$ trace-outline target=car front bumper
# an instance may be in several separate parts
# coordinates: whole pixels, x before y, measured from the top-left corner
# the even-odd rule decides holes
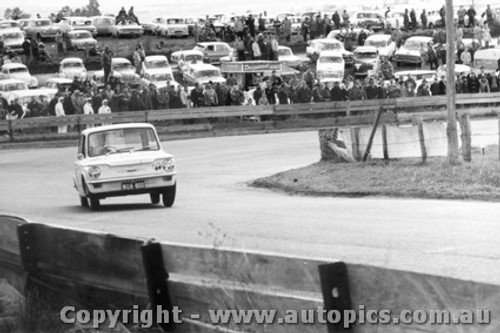
[[[88,189],[91,195],[93,195],[100,199],[108,197],[123,196],[157,192],[160,192],[166,188],[173,186],[176,182],[176,177],[175,172],[171,174],[166,174],[159,176],[130,178],[94,180],[88,182]],[[144,188],[128,189],[123,189],[123,184],[139,183],[137,182],[144,182]]]

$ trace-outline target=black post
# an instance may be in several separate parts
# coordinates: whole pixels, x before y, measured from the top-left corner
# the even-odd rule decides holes
[[[160,243],[152,241],[149,241],[141,246],[144,268],[146,276],[149,296],[152,309],[153,309],[153,322],[160,323],[162,329],[168,332],[171,332],[175,330],[175,325],[172,314],[173,308],[170,297],[167,281],[169,276],[164,265],[162,251]],[[161,309],[168,312],[168,322],[164,322],[163,318],[157,318],[158,312],[157,310],[160,305]]]
[[[14,142],[14,135],[13,122],[12,120],[8,120],[8,127],[9,137],[11,142]]]
[[[352,310],[350,294],[348,283],[347,268],[345,263],[341,262],[319,265],[318,267],[320,276],[320,280],[325,309],[327,312],[332,311],[337,312],[340,319],[337,323],[327,322],[328,333],[345,332],[353,331],[353,325],[349,325],[347,328],[343,326],[347,322],[346,318],[346,311]]]

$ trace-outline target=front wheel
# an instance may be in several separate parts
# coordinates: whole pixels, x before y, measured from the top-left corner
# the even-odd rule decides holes
[[[83,196],[84,197],[80,196],[80,202],[82,207],[89,207],[89,203],[87,197]]]
[[[160,193],[150,193],[150,197],[152,204],[158,204],[160,201]]]
[[[174,184],[174,185],[167,188],[163,191],[162,195],[163,203],[165,207],[171,207],[173,204],[175,200],[176,192],[176,184]]]
[[[97,198],[93,196],[90,196],[90,206],[91,210],[96,211],[98,211],[100,208],[100,200]]]

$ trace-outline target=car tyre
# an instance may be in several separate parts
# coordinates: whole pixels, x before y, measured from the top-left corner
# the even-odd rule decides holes
[[[80,196],[80,200],[81,206],[86,208],[89,207],[89,203],[87,197],[83,196]]]
[[[174,184],[174,185],[167,188],[163,191],[162,195],[163,203],[165,207],[171,207],[173,204],[175,200],[176,192],[176,184]]]
[[[150,197],[152,204],[158,204],[160,201],[160,193],[150,193]]]
[[[91,196],[89,197],[90,201],[90,206],[91,210],[96,211],[98,211],[99,210],[101,206],[100,204],[100,200],[97,198],[93,196]]]

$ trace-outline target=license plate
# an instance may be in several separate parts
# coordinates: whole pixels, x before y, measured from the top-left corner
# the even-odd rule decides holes
[[[144,189],[145,187],[145,183],[143,182],[135,182],[131,183],[122,183],[122,190],[131,190]]]

